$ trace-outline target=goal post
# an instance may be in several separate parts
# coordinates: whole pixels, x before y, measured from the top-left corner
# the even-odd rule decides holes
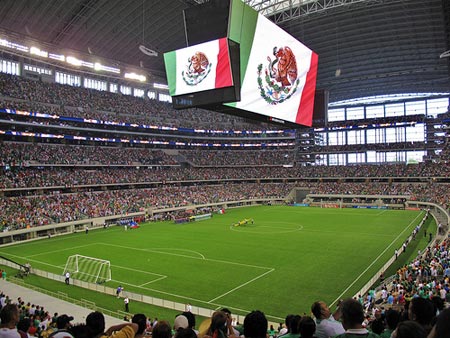
[[[92,257],[76,254],[68,257],[63,273],[69,272],[73,278],[88,282],[100,284],[111,280],[111,266],[110,261]]]

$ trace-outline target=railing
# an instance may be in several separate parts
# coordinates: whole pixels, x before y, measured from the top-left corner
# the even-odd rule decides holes
[[[382,273],[388,269],[392,264],[396,260],[395,253],[378,272],[361,288],[359,292],[356,293],[354,297],[358,297],[358,295],[362,295],[366,294],[379,279]],[[433,211],[435,210],[439,212],[444,214],[449,221],[450,217],[447,211],[438,205],[432,203],[426,202],[417,202],[419,201],[410,202],[409,200],[408,205],[414,205],[418,207],[424,207],[430,209],[430,213],[436,221],[436,217]],[[433,241],[427,245],[433,246],[436,242],[440,240],[438,236],[441,234],[437,233],[434,237]],[[408,237],[408,242],[411,242],[412,235]],[[424,220],[420,221],[420,226],[423,226]],[[402,248],[397,248],[398,252],[401,252]]]
[[[119,310],[113,311],[99,307],[93,302],[83,299],[80,300],[69,297],[66,293],[60,292],[54,292],[31,285],[25,283],[23,279],[15,278],[11,278],[12,282],[25,287],[80,306],[94,310],[97,310],[113,317],[123,319],[126,314],[129,318],[130,314]],[[127,291],[127,297],[131,300],[182,312],[186,310],[186,304],[158,298]],[[72,285],[109,295],[116,296],[116,289],[107,286],[83,281],[75,279],[71,279]],[[41,270],[32,268],[31,273],[41,277],[65,283],[65,278],[64,276]],[[191,312],[196,315],[208,318],[210,318],[216,309],[210,309],[194,306],[191,307]],[[2,259],[0,259],[0,265],[3,265],[12,267],[10,262]],[[242,323],[245,317],[241,315],[235,315],[237,321]],[[273,318],[276,320],[283,320],[283,318]],[[272,325],[277,325],[277,323],[273,321]]]

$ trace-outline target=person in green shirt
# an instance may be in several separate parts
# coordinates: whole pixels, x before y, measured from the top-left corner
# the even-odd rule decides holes
[[[385,319],[387,327],[385,329],[380,335],[381,338],[390,338],[392,333],[396,328],[400,320],[400,314],[397,310],[391,309],[390,309],[386,311],[385,315]]]

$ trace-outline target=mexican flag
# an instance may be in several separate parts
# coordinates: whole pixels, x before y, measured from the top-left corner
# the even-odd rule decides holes
[[[170,52],[164,54],[164,58],[170,95],[174,96],[219,88],[228,87],[233,85],[227,38],[220,39],[211,41]]]
[[[240,44],[241,88],[241,101],[226,105],[283,120],[304,125],[311,127],[315,92],[318,62],[318,55],[285,31],[263,16],[259,14],[240,0],[233,0],[232,5],[231,24],[229,38]]]

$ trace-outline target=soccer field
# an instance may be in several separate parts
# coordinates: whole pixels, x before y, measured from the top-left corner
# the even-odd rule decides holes
[[[215,215],[212,219],[184,224],[175,224],[171,222],[145,223],[138,229],[125,231],[120,226],[91,231],[86,236],[84,232],[1,248],[0,254],[19,262],[30,262],[33,267],[61,274],[69,256],[79,254],[111,261],[112,280],[106,284],[114,288],[120,283],[128,290],[174,301],[208,308],[227,307],[236,313],[244,314],[255,309],[261,309],[272,320],[282,320],[289,313],[309,313],[312,301],[323,300],[330,304],[343,297],[353,296],[393,254],[423,217],[419,211],[406,211],[359,209],[330,209],[276,206],[256,206],[229,210],[223,215]],[[231,225],[247,218],[253,218],[255,223],[237,227]]]

